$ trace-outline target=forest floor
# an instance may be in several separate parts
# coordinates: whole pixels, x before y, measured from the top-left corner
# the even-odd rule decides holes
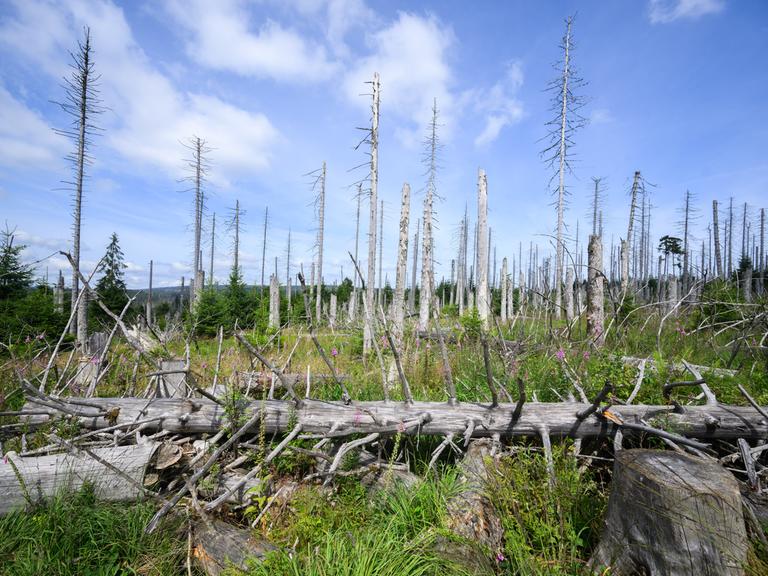
[[[447,449],[435,467],[428,471],[428,461],[441,438],[398,435],[381,444],[385,458],[408,462],[409,470],[424,479],[412,488],[393,485],[373,493],[353,477],[337,477],[329,490],[314,482],[301,482],[288,501],[259,516],[266,499],[255,494],[253,505],[227,518],[246,527],[259,517],[252,531],[279,547],[262,563],[254,563],[248,574],[291,575],[461,575],[469,572],[439,553],[437,544],[446,534],[446,503],[458,489],[456,452]],[[617,398],[626,400],[637,384],[638,368],[622,361],[623,356],[654,359],[647,369],[634,403],[664,404],[663,383],[694,378],[671,367],[683,360],[703,366],[739,369],[735,376],[704,376],[722,404],[747,404],[738,387],[739,383],[762,405],[768,404],[768,358],[750,342],[734,346],[733,333],[697,328],[701,319],[692,314],[670,319],[659,329],[659,320],[638,314],[608,332],[607,343],[600,351],[587,344],[582,323],[568,329],[533,319],[516,321],[500,330],[505,339],[521,343],[513,352],[492,354],[493,375],[515,396],[517,378],[523,378],[529,399],[556,403],[576,394],[574,381],[590,399],[609,381]],[[571,440],[557,441],[554,448],[555,482],[551,483],[539,441],[517,439],[507,442],[484,491],[502,520],[503,548],[493,552],[495,565],[484,573],[536,575],[569,575],[586,573],[586,563],[598,539],[609,491],[613,453],[610,438],[583,444],[577,457]],[[41,574],[177,574],[186,572],[187,534],[185,512],[172,514],[153,535],[143,533],[156,508],[149,502],[127,505],[97,503],[88,490],[59,498],[31,512],[0,517],[0,574],[26,575]],[[374,355],[362,356],[362,330],[341,327],[336,331],[324,328],[319,338],[355,400],[382,400],[382,372]],[[490,401],[476,317],[444,318],[444,328],[453,332],[457,339],[448,345],[458,401]],[[416,400],[446,400],[438,342],[406,334],[401,359]],[[292,353],[289,371],[316,375],[329,373],[306,330],[288,329],[275,336],[251,333],[249,338],[281,366]],[[194,340],[190,347],[191,368],[198,386],[209,387],[215,376],[218,341],[214,338]],[[292,450],[281,455],[264,473],[274,484],[300,480],[311,471],[314,459]],[[134,385],[129,347],[125,347],[96,393],[100,396],[121,396]],[[223,339],[219,381],[231,381],[235,372],[251,369],[250,356],[232,337]],[[0,398],[11,410],[20,408],[13,371],[0,373]],[[340,400],[342,391],[330,380],[312,381],[312,398]],[[755,544],[750,567],[751,574],[768,574],[768,551]],[[701,402],[698,388],[687,387],[673,391],[678,403]],[[156,353],[166,357],[184,357],[184,341],[179,341]],[[635,446],[663,447],[656,438],[633,439]],[[266,397],[266,386],[254,386],[249,394],[256,400]],[[396,381],[389,392],[393,400],[401,399]],[[34,342],[19,357],[34,358]],[[230,387],[229,400],[237,400],[243,392]],[[277,440],[263,437],[262,452]],[[308,441],[296,440],[294,446],[309,448]],[[19,449],[8,442],[4,450]],[[143,382],[141,368],[136,381]]]

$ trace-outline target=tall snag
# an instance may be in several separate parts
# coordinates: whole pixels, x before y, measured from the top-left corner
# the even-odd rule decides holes
[[[94,123],[95,118],[103,112],[99,95],[98,86],[100,75],[96,75],[92,58],[93,53],[89,27],[84,27],[84,39],[78,42],[77,53],[71,53],[71,75],[64,78],[65,99],[58,103],[64,112],[73,119],[69,128],[55,129],[56,133],[67,137],[75,143],[75,150],[66,157],[72,164],[74,171],[74,180],[64,182],[71,186],[74,194],[73,219],[73,241],[72,252],[73,262],[71,302],[73,310],[77,306],[76,318],[70,325],[70,333],[77,334],[77,340],[82,352],[86,352],[88,338],[87,325],[87,298],[83,297],[78,300],[81,234],[82,198],[84,186],[86,165],[90,163],[91,158],[89,153],[92,136],[100,130]]]
[[[561,316],[564,255],[564,213],[567,191],[565,181],[566,171],[570,172],[569,155],[573,135],[577,129],[585,125],[586,121],[578,112],[585,102],[577,93],[577,89],[585,84],[575,72],[572,62],[573,43],[572,36],[572,25],[575,17],[568,17],[565,22],[566,30],[560,47],[563,54],[562,60],[556,69],[559,73],[557,78],[549,84],[547,89],[553,93],[552,109],[557,115],[547,123],[551,145],[542,152],[546,162],[555,170],[550,183],[557,179],[556,198],[557,223],[556,232],[555,294],[554,308],[556,317]]]
[[[436,98],[433,102],[432,115],[428,135],[425,141],[426,150],[424,160],[428,169],[427,174],[428,178],[424,200],[422,246],[422,266],[418,329],[423,332],[428,329],[430,316],[430,306],[432,295],[428,287],[430,278],[434,272],[433,206],[436,196],[437,154],[440,146],[437,133],[438,121],[438,112]]]
[[[405,287],[407,280],[407,261],[409,222],[410,199],[410,187],[408,183],[404,183],[402,189],[399,240],[398,247],[396,277],[393,309],[392,328],[394,338],[396,343],[401,343],[403,334],[405,310]]]
[[[367,280],[365,295],[367,310],[374,311],[376,249],[377,245],[377,213],[378,199],[377,195],[378,183],[378,133],[380,98],[380,78],[378,72],[375,72],[372,83],[372,118],[368,141],[370,145],[370,181],[368,247]],[[364,328],[364,353],[370,351],[373,335],[367,321]]]

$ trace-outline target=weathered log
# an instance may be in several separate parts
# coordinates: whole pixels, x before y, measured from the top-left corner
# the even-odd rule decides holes
[[[203,521],[195,526],[193,538],[194,545],[192,553],[200,568],[209,576],[218,576],[228,569],[247,570],[249,562],[263,560],[267,553],[277,548],[265,540],[256,538],[252,535],[251,531],[245,528],[240,528],[215,519],[208,521]]]
[[[607,567],[617,576],[636,574],[690,576],[734,576],[744,574],[748,545],[738,483],[732,475],[714,461],[706,460],[671,451],[632,449],[616,453],[612,485],[605,525],[601,540],[590,562],[595,573],[604,574]]]
[[[517,416],[515,404],[503,403],[492,409],[489,404],[469,403],[415,402],[411,404],[400,402],[359,402],[347,404],[341,401],[304,400],[299,408],[291,401],[267,400],[253,402],[243,407],[243,414],[246,419],[264,407],[264,425],[267,433],[287,432],[297,423],[301,424],[303,434],[324,435],[334,428],[330,436],[343,437],[355,434],[394,433],[407,427],[409,432],[429,435],[464,434],[468,421],[476,421],[471,437],[514,436],[538,436],[541,426],[545,424],[552,437],[568,436],[580,438],[611,437],[618,426],[602,416],[599,410],[580,421],[577,415],[590,408],[589,404],[571,402],[549,403],[527,402],[520,408]],[[142,423],[146,429],[192,434],[215,433],[228,424],[223,407],[207,399],[154,399],[150,402],[135,398],[91,398],[88,406],[63,400],[67,412],[79,415],[81,426],[87,429],[101,429],[117,425],[129,428],[135,423]],[[686,406],[683,413],[676,413],[673,406],[637,404],[611,407],[611,414],[629,425],[647,422],[650,426],[672,432],[680,436],[708,440],[760,439],[768,435],[768,422],[752,407],[722,405],[712,406]],[[28,416],[28,424],[45,422],[50,416]],[[51,404],[47,411],[56,414],[58,404]],[[407,426],[414,421],[421,421],[419,426]],[[34,409],[30,403],[25,409]]]
[[[87,483],[93,486],[97,499],[107,501],[134,501],[141,498],[145,473],[158,444],[149,442],[145,444],[93,449],[89,451],[94,455],[79,450],[58,454],[33,457],[21,457],[10,451],[0,463],[0,516],[44,501],[64,491],[77,491]]]

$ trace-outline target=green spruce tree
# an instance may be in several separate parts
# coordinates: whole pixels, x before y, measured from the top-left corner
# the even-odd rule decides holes
[[[33,273],[31,269],[22,263],[21,254],[26,247],[25,245],[13,246],[14,238],[13,231],[6,228],[2,233],[2,239],[0,239],[0,300],[16,299],[24,296],[32,285]]]
[[[103,259],[97,271],[102,274],[97,283],[95,289],[102,302],[114,313],[119,315],[128,301],[128,297],[123,272],[126,267],[123,253],[120,247],[117,234],[113,233]],[[94,313],[100,319],[107,321],[109,316],[99,308],[95,308]]]

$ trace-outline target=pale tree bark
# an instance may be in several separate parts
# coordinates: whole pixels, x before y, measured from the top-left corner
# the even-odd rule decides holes
[[[214,267],[215,245],[216,214],[214,212],[212,217],[211,236],[210,253],[209,274],[208,284],[213,287],[214,279]]]
[[[276,329],[280,327],[280,286],[278,278],[276,274],[272,274],[270,280],[269,318],[269,327]]]
[[[378,181],[378,140],[380,93],[380,80],[378,72],[375,72],[372,83],[372,121],[370,135],[370,194],[368,242],[368,261],[367,265],[366,304],[369,311],[374,311],[375,282],[376,278],[375,267],[376,261],[377,211],[378,199],[377,195]],[[364,329],[364,353],[370,351],[372,345],[371,341],[373,337],[369,323],[366,321]]]
[[[326,187],[326,162],[324,161],[322,167],[319,183],[318,212],[317,258],[315,315],[317,324],[321,324],[322,308],[322,284],[323,262],[324,236],[325,189]]]
[[[758,289],[761,296],[764,290],[765,262],[764,246],[765,234],[765,209],[761,209],[760,214],[760,234],[759,255],[758,264],[759,278]]]
[[[291,242],[291,230],[289,226],[286,253],[286,277],[285,286],[287,305],[287,310],[290,318],[292,296],[291,279],[291,251],[292,247]]]
[[[260,283],[260,293],[263,293],[264,288],[265,284],[265,273],[266,251],[267,236],[268,224],[268,207],[266,205],[264,215],[263,231],[262,246],[261,270]]]
[[[409,314],[415,314],[415,297],[417,285],[418,260],[419,250],[419,243],[420,221],[421,220],[417,219],[417,227],[414,235],[412,264],[410,289],[408,297],[408,306]]]
[[[361,209],[362,193],[362,185],[358,183],[357,194],[356,226],[355,233],[355,248],[354,252],[355,262],[359,262],[358,252],[359,248],[360,213]],[[349,321],[354,322],[356,318],[356,309],[358,301],[358,278],[357,274],[353,274],[353,288],[349,303]]]
[[[598,347],[604,345],[604,298],[602,240],[600,236],[591,235],[589,239],[588,252],[588,274],[587,297],[587,333],[590,340]]]
[[[152,300],[153,284],[153,260],[150,260],[149,275],[149,284],[145,315],[146,313],[146,321],[149,326],[152,326],[153,322],[153,304]]]
[[[384,202],[383,199],[380,203],[379,221],[378,244],[378,252],[379,250],[378,263],[379,268],[378,273],[378,282],[377,301],[383,308],[387,304],[383,301],[384,293],[383,295],[384,281],[382,270],[383,262],[383,235],[384,207]]]
[[[409,221],[410,197],[410,184],[404,183],[402,188],[401,203],[400,230],[398,248],[396,278],[393,309],[392,329],[395,342],[398,343],[402,341],[404,327],[405,305],[405,287],[407,280],[407,264]]]
[[[478,313],[484,329],[488,330],[490,311],[487,261],[488,259],[487,202],[488,197],[487,188],[487,178],[484,170],[480,169],[478,173],[478,232],[477,239],[478,243],[477,258],[478,265],[477,274],[478,279],[477,294],[477,305]]]
[[[433,103],[432,118],[430,125],[430,131],[427,138],[427,147],[428,181],[424,201],[422,252],[422,267],[418,330],[423,331],[428,329],[430,314],[430,306],[432,295],[428,287],[430,280],[434,273],[433,267],[434,263],[434,244],[432,220],[436,190],[437,152],[438,147],[437,124],[438,113],[435,99]]]
[[[467,215],[465,206],[465,214],[461,222],[460,230],[458,264],[457,283],[457,297],[459,316],[463,315],[465,306],[466,277],[467,243]]]
[[[690,191],[686,190],[684,210],[683,255],[683,263],[682,286],[684,291],[687,291],[689,282],[690,251],[689,234],[690,201]]]
[[[195,208],[194,239],[194,248],[192,284],[192,296],[190,300],[190,309],[194,309],[202,294],[203,284],[201,244],[202,234],[202,223],[205,201],[203,187],[205,173],[204,156],[207,151],[204,140],[199,137],[194,137],[191,146],[193,155],[191,168],[194,172]]]
[[[722,278],[723,276],[723,270],[720,239],[719,219],[718,202],[717,200],[713,200],[712,206],[713,214],[713,228],[715,259],[716,271],[717,277]]]
[[[508,285],[508,264],[506,256],[502,261],[501,275],[500,279],[501,299],[500,315],[502,324],[508,320],[508,300],[509,296]]]
[[[636,205],[637,193],[639,188],[640,178],[640,171],[635,171],[631,194],[631,199],[627,235],[626,239],[622,240],[621,247],[621,286],[622,294],[626,295],[629,288],[629,272],[630,268],[629,259],[631,251],[631,243],[634,225]]]
[[[733,271],[733,203],[733,199],[731,196],[729,203],[729,212],[727,224],[727,274],[729,278]]]

